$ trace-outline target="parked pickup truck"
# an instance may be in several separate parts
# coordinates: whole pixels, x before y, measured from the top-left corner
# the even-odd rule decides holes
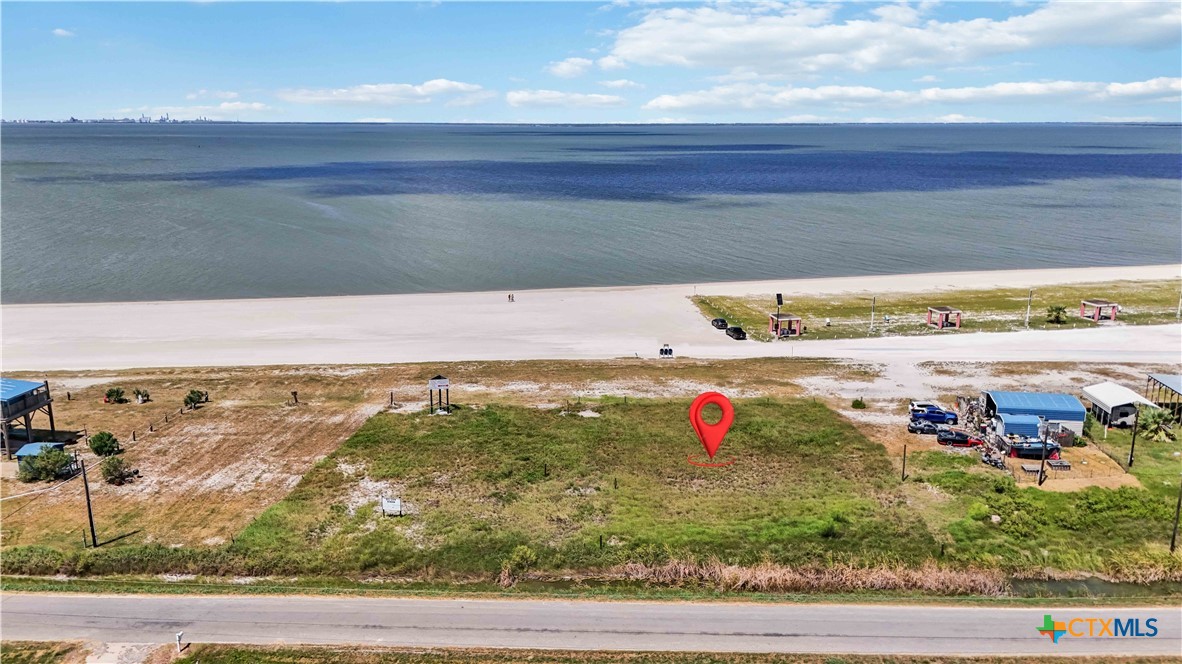
[[[922,420],[940,424],[952,424],[954,425],[958,423],[958,416],[956,412],[942,409],[934,406],[911,409],[910,414],[911,420]]]

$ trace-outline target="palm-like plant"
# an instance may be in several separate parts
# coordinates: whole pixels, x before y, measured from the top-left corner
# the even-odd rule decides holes
[[[1140,434],[1152,440],[1158,442],[1167,442],[1175,439],[1175,434],[1172,428],[1172,414],[1166,409],[1145,406],[1139,408],[1138,427]]]
[[[1067,318],[1067,308],[1062,305],[1053,305],[1046,308],[1047,322],[1054,324],[1062,324],[1066,322]]]

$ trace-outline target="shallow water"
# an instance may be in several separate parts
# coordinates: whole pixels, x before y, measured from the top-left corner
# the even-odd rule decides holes
[[[8,125],[3,126],[1,297],[5,303],[219,298],[427,292],[713,281],[960,270],[1166,263],[1182,261],[1182,134],[1178,126],[1102,125],[637,126],[279,125]]]

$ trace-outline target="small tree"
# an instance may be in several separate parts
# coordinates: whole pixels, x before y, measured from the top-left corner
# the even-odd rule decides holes
[[[89,438],[89,445],[91,450],[97,455],[103,457],[112,456],[122,451],[120,447],[119,442],[115,436],[109,432],[104,431],[100,431]]]
[[[122,457],[112,456],[103,460],[100,469],[103,479],[110,484],[121,485],[130,480],[134,476],[134,471],[130,468]]]
[[[73,463],[70,455],[62,449],[46,448],[37,455],[23,460],[19,469],[18,477],[22,482],[45,481],[52,480],[66,473]]]
[[[1165,409],[1143,406],[1139,408],[1138,423],[1139,432],[1151,440],[1158,442],[1167,442],[1175,439],[1175,434],[1172,428],[1172,420],[1171,413]]]
[[[1053,324],[1064,324],[1067,320],[1067,308],[1062,305],[1053,305],[1046,308],[1046,321]]]
[[[148,391],[140,388],[135,388],[133,391],[134,396],[136,397],[137,403],[147,403],[150,399],[150,395]]]
[[[191,410],[196,408],[198,404],[202,403],[205,399],[205,393],[195,389],[190,391],[185,397],[183,402],[185,407],[187,407]]]
[[[126,402],[124,388],[117,387],[113,387],[106,390],[105,395],[108,402],[115,403],[123,403]]]

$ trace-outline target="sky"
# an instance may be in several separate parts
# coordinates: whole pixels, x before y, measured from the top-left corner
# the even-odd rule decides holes
[[[270,122],[499,122],[551,123],[764,122],[915,122],[1182,121],[1182,2],[874,2],[642,3],[620,2],[341,2],[33,3],[3,2],[0,11],[4,120],[158,116]]]

